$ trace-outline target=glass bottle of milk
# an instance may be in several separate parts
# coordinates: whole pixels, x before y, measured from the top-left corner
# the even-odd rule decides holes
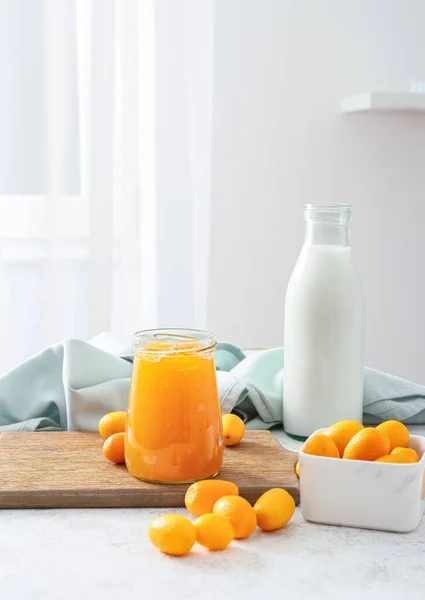
[[[283,415],[285,432],[295,436],[306,437],[316,430],[345,419],[362,420],[364,308],[361,282],[353,262],[349,243],[348,232],[352,209],[350,205],[326,204],[306,204],[305,209],[306,233],[304,244],[288,285],[285,307]]]

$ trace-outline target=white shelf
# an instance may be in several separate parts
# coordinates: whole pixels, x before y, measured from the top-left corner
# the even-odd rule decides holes
[[[414,112],[425,112],[425,93],[419,92],[406,92],[402,93],[384,92],[367,92],[360,94],[354,95],[343,98],[341,102],[341,112],[346,113],[370,111],[391,111]]]

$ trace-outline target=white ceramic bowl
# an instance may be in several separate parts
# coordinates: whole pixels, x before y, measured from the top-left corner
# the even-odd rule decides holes
[[[398,532],[408,532],[414,530],[420,523],[425,506],[425,437],[411,435],[409,447],[414,448],[421,458],[420,462],[405,464],[378,463],[366,461],[334,459],[306,454],[300,451],[299,455],[300,475],[301,507],[304,518],[312,522]]]

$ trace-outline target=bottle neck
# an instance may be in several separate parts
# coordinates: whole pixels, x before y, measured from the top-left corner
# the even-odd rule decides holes
[[[330,223],[331,224],[317,223],[311,221],[306,223],[305,245],[327,245],[347,247],[350,246],[348,232],[348,224]]]

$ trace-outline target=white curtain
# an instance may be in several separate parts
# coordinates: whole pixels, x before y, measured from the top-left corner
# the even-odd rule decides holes
[[[0,372],[56,341],[70,336],[85,339],[108,329],[127,342],[134,330],[160,326],[206,326],[207,310],[213,71],[213,0],[0,0],[0,231],[2,254],[0,277]]]

